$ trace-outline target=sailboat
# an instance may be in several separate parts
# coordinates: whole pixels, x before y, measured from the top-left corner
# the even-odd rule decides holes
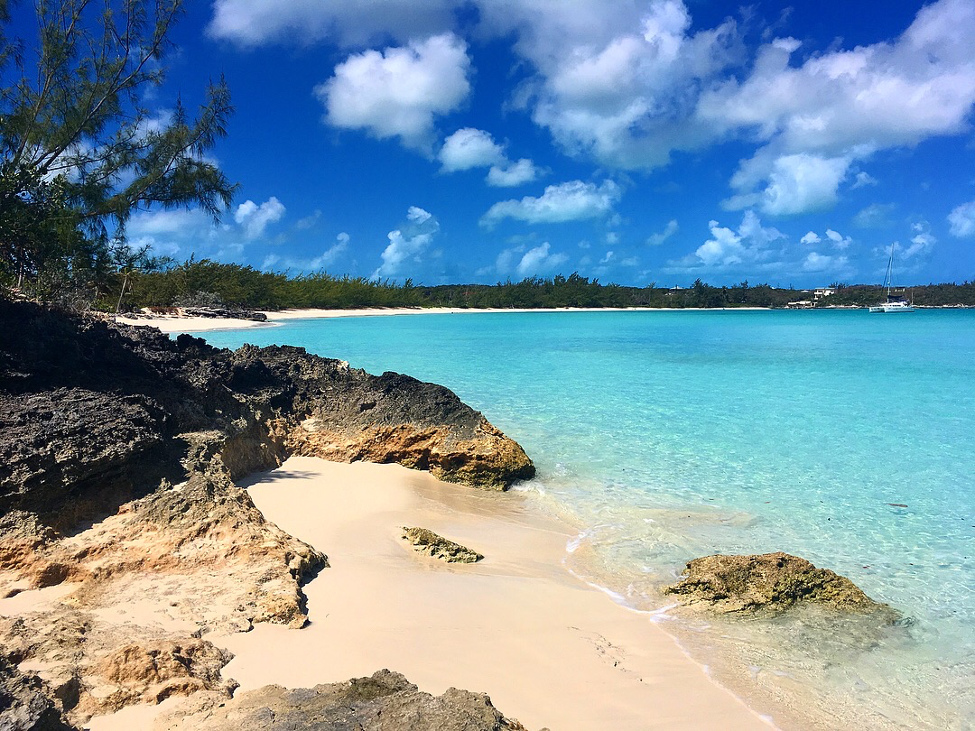
[[[869,313],[891,313],[914,312],[915,310],[912,303],[909,303],[905,297],[901,295],[891,295],[891,290],[892,268],[895,244],[892,244],[884,284],[887,294],[885,302],[875,305],[869,307]]]

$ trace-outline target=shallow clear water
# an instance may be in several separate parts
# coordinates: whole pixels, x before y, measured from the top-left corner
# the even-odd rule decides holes
[[[207,340],[220,346],[293,344],[377,373],[390,369],[446,385],[523,445],[538,467],[539,477],[526,487],[586,529],[567,565],[585,578],[614,590],[639,609],[664,605],[660,591],[692,557],[714,553],[757,553],[783,549],[850,577],[872,597],[893,605],[910,620],[879,637],[853,626],[846,635],[810,616],[784,621],[781,629],[753,622],[719,623],[704,632],[693,618],[681,624],[689,648],[730,657],[720,675],[757,704],[776,710],[799,691],[788,685],[814,686],[824,716],[867,727],[967,728],[974,725],[975,629],[975,311],[938,311],[896,316],[869,315],[863,311],[482,313],[304,320],[273,328],[208,333]]]

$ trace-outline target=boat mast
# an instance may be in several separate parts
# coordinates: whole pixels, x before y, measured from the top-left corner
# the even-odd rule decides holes
[[[884,283],[886,288],[886,293],[889,300],[891,286],[892,272],[892,264],[895,244],[896,242],[891,245],[890,255]]]

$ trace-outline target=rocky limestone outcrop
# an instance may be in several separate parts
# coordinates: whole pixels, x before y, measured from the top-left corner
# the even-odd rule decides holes
[[[253,623],[267,621],[300,627],[307,621],[300,585],[328,563],[325,555],[265,520],[246,492],[224,478],[195,474],[183,485],[161,489],[142,499],[121,505],[118,512],[88,529],[66,537],[39,523],[35,515],[16,510],[0,520],[0,596],[9,596],[26,589],[44,588],[67,582],[80,583],[73,596],[74,604],[93,610],[124,599],[137,602],[148,597],[162,598],[159,585],[166,584],[165,598],[168,614],[193,622],[201,630],[240,631],[250,629]]]
[[[228,699],[237,685],[234,681],[223,681],[220,670],[234,657],[229,652],[219,649],[210,642],[198,639],[179,640],[165,640],[129,643],[113,651],[93,668],[95,676],[103,682],[83,699],[85,714],[109,713],[134,703],[146,703],[157,704],[173,696],[188,696],[200,691],[214,691]]]
[[[0,518],[0,595],[14,595],[24,590],[62,585],[73,590],[61,603],[15,618],[0,618],[0,642],[17,662],[41,668],[39,674],[58,707],[79,724],[94,714],[110,713],[132,703],[157,703],[172,695],[188,695],[200,690],[219,690],[227,696],[235,684],[221,678],[220,670],[231,657],[200,637],[203,633],[247,631],[257,622],[274,622],[300,628],[307,620],[301,584],[326,563],[324,555],[264,520],[246,492],[225,479],[195,474],[188,482],[121,506],[118,513],[70,536],[60,536],[29,513],[17,512]]]
[[[203,340],[184,335],[174,341],[155,330],[69,316],[25,303],[0,302],[0,512],[19,509],[37,512],[45,523],[66,530],[82,519],[113,510],[121,503],[152,491],[163,478],[178,484],[192,471],[224,471],[232,478],[276,466],[291,452],[345,461],[395,462],[430,471],[444,480],[500,489],[535,473],[523,450],[445,388],[390,372],[376,377],[336,360],[322,358],[293,347],[243,347],[235,351],[211,348]]]
[[[443,479],[500,489],[535,472],[524,451],[446,389],[392,373],[376,377],[291,347],[218,349],[185,334],[174,341],[155,330],[66,315],[31,304],[0,301],[0,598],[35,589],[59,592],[35,610],[0,619],[0,645],[12,662],[37,670],[28,683],[45,694],[55,712],[76,723],[132,703],[156,703],[171,695],[211,692],[225,698],[234,685],[219,672],[229,657],[202,637],[209,631],[248,631],[255,622],[275,622],[299,628],[306,621],[302,583],[328,563],[325,555],[269,524],[233,480],[278,465],[292,452],[349,461],[365,459],[429,469]],[[33,719],[38,702],[26,696],[13,702]]]
[[[428,529],[417,527],[404,527],[402,538],[410,543],[416,551],[447,562],[474,563],[484,558],[482,554],[443,537]]]
[[[666,593],[678,596],[684,603],[700,605],[721,613],[767,610],[780,611],[807,602],[851,612],[878,612],[893,621],[899,616],[887,605],[874,602],[850,580],[827,569],[821,569],[804,559],[781,552],[760,555],[716,555],[694,559],[687,564],[682,581],[664,589]]]
[[[67,731],[74,728],[67,723],[54,703],[44,692],[43,683],[37,676],[20,672],[16,667],[0,654],[0,731]]]
[[[516,721],[507,718],[494,707],[486,695],[450,688],[442,695],[436,697],[420,691],[403,676],[383,669],[369,677],[338,683],[293,690],[272,686],[240,694],[229,702],[214,697],[190,699],[175,713],[157,720],[154,731],[237,731],[241,729],[263,729],[270,731],[409,731],[420,729],[436,729],[440,731],[518,731],[525,728]]]

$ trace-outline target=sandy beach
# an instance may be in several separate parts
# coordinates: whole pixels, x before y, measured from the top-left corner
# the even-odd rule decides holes
[[[664,312],[695,311],[695,308],[672,309],[660,308],[560,308],[506,309],[490,308],[479,309],[438,307],[434,308],[418,308],[414,308],[302,309],[265,311],[267,322],[232,318],[190,317],[171,315],[140,316],[136,317],[116,316],[116,321],[130,325],[155,327],[166,333],[174,333],[248,329],[258,327],[270,327],[290,320],[356,317],[489,313],[562,312],[602,312],[619,311]],[[733,311],[763,310],[768,308],[742,307]]]
[[[266,518],[328,554],[331,566],[306,587],[310,624],[300,631],[262,624],[250,632],[212,639],[236,654],[224,673],[240,682],[242,691],[273,683],[298,688],[370,674],[381,667],[398,670],[425,691],[437,694],[452,686],[487,692],[498,707],[532,729],[759,729],[771,726],[708,677],[648,615],[630,611],[572,577],[561,565],[567,542],[575,533],[569,526],[534,514],[523,495],[488,493],[439,482],[427,474],[392,465],[330,463],[313,458],[293,457],[278,469],[255,478],[248,490]],[[401,537],[401,526],[423,526],[483,553],[486,559],[476,564],[449,564],[415,553]]]
[[[267,519],[327,554],[332,565],[306,587],[310,624],[300,631],[263,623],[247,633],[209,638],[236,655],[223,674],[241,683],[239,693],[269,684],[301,688],[368,675],[383,667],[401,672],[425,691],[438,695],[451,686],[487,693],[498,708],[532,729],[767,729],[775,726],[711,679],[705,668],[693,661],[650,615],[622,607],[606,594],[577,580],[562,565],[567,543],[578,533],[571,525],[540,515],[522,494],[484,492],[440,482],[428,474],[393,465],[329,463],[315,458],[292,457],[280,469],[254,476],[244,483]],[[293,310],[267,313],[269,322],[167,316],[119,321],[177,332],[263,327],[291,319],[467,313],[493,310],[425,309]],[[402,526],[422,526],[481,552],[486,558],[475,565],[449,564],[415,553],[401,537]],[[157,708],[128,708],[113,716],[91,719],[92,731],[147,724],[178,704],[168,701]]]
[[[577,535],[571,526],[541,513],[526,494],[484,491],[441,482],[428,474],[395,465],[333,463],[310,457],[291,457],[281,467],[242,481],[266,519],[328,554],[330,565],[306,586],[309,622],[302,630],[261,623],[248,632],[206,637],[235,656],[222,673],[240,683],[237,695],[272,683],[294,689],[366,676],[384,667],[401,672],[422,690],[438,696],[451,686],[487,693],[496,707],[533,730],[571,731],[585,729],[644,730],[758,730],[776,727],[710,678],[648,614],[626,609],[602,592],[577,580],[561,566],[567,543]],[[477,564],[451,564],[415,552],[401,537],[403,526],[423,526],[484,554]],[[166,728],[166,714],[179,712],[183,699],[171,698],[157,706],[133,706],[108,716],[96,716],[85,726],[92,731],[120,731],[133,728]]]

